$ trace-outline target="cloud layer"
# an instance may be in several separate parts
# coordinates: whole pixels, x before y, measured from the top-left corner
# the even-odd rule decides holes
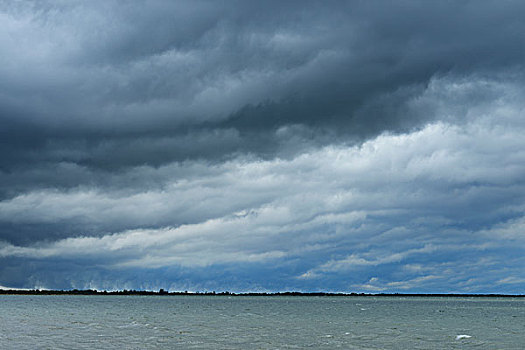
[[[53,2],[0,3],[0,48],[8,54],[1,56],[0,131],[0,286],[68,288],[169,288],[175,290],[287,290],[463,292],[519,292],[524,287],[523,252],[525,153],[524,85],[523,4],[510,1],[505,8],[491,1],[448,4],[333,2],[268,3],[232,2],[226,7],[212,2],[114,2],[67,3]]]

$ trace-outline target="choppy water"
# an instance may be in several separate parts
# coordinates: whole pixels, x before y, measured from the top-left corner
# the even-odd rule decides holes
[[[0,295],[0,349],[472,349],[525,349],[525,299],[493,298],[309,297],[238,297],[216,296],[44,296]]]

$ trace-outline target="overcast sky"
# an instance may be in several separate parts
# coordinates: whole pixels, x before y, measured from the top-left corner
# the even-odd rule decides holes
[[[22,288],[168,289],[172,291],[270,291],[522,293],[525,287],[525,7],[524,1],[22,1],[0,1],[0,286]]]

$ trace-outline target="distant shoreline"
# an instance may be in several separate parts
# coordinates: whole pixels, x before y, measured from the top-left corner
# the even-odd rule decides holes
[[[162,289],[158,291],[125,290],[115,291],[79,290],[75,289],[71,290],[29,290],[1,289],[0,295],[123,295],[152,296],[234,296],[238,297],[249,296],[266,296],[270,297],[277,296],[308,297],[462,297],[525,298],[525,294],[459,294],[453,293],[449,294],[445,293],[350,293],[311,292],[274,292],[270,293],[258,292],[235,293],[226,291],[224,292],[169,292]]]

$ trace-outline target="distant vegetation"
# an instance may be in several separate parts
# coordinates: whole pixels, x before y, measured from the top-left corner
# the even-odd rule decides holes
[[[70,290],[9,290],[0,290],[0,295],[134,295],[155,296],[164,295],[168,296],[185,295],[214,296],[298,296],[325,297],[349,297],[358,296],[389,297],[395,296],[404,297],[525,297],[525,294],[518,295],[500,294],[417,294],[387,293],[374,294],[362,293],[338,293],[316,292],[286,292],[266,293],[262,292],[234,293],[226,291],[220,292],[190,292],[186,291],[180,292],[169,292],[162,289],[158,291],[130,290],[111,291],[83,290],[74,289]]]

